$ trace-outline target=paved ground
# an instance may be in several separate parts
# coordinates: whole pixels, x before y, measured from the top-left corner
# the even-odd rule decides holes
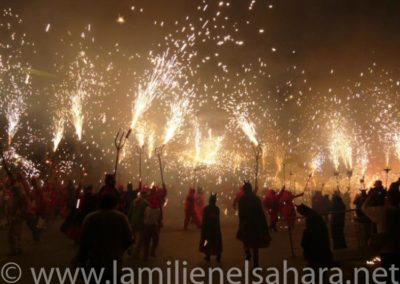
[[[218,264],[214,262],[208,263],[203,260],[203,256],[198,252],[199,230],[192,228],[186,232],[182,230],[182,216],[170,210],[165,212],[165,226],[162,231],[159,250],[156,258],[146,262],[127,256],[125,260],[125,265],[131,267],[167,267],[167,261],[188,261],[188,267],[220,267],[225,271],[232,267],[243,267],[243,250],[240,242],[235,239],[237,220],[237,216],[222,216],[222,225],[224,249],[222,262]],[[55,222],[45,233],[40,243],[34,243],[31,239],[27,228],[25,226],[23,239],[24,247],[24,252],[22,256],[11,258],[6,256],[8,250],[6,231],[0,231],[0,265],[13,260],[22,267],[24,275],[18,283],[33,283],[29,271],[29,267],[67,267],[76,252],[76,246],[59,232],[59,222]],[[293,232],[294,249],[296,257],[291,257],[289,239],[287,231],[282,228],[278,233],[272,233],[273,240],[270,247],[261,251],[260,260],[262,267],[276,267],[281,271],[283,261],[288,260],[288,264],[302,269],[304,262],[301,254],[300,241],[303,225],[300,221]],[[356,234],[356,224],[348,218],[346,230],[349,249],[335,253],[335,259],[339,261],[347,276],[351,278],[351,267],[365,265],[365,260],[370,257],[365,251],[357,249],[358,245]],[[173,213],[180,216],[180,218],[171,217]],[[288,283],[294,283],[293,279]]]

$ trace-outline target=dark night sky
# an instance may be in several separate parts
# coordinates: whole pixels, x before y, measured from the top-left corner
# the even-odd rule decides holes
[[[396,66],[399,60],[395,55],[400,47],[400,2],[387,0],[323,0],[308,0],[296,1],[290,0],[270,1],[258,0],[253,11],[248,10],[249,0],[237,0],[232,2],[229,14],[231,20],[241,23],[242,28],[240,34],[245,40],[246,46],[239,51],[241,56],[262,55],[267,56],[269,63],[276,67],[292,64],[300,64],[310,72],[314,72],[317,77],[320,70],[333,68],[343,71],[358,71],[375,60],[388,67]],[[117,41],[127,49],[143,50],[155,43],[160,41],[163,31],[152,26],[153,20],[164,20],[170,23],[187,15],[194,15],[195,8],[200,1],[177,0],[167,1],[89,0],[1,0],[1,7],[13,7],[16,12],[20,13],[26,24],[28,35],[33,38],[38,47],[39,54],[46,54],[51,51],[55,38],[51,37],[65,32],[65,30],[79,30],[83,26],[90,23],[94,28],[94,34],[99,43],[104,44]],[[124,25],[115,24],[115,20],[118,15],[123,15],[128,22]],[[43,31],[47,23],[52,23],[52,33],[46,34]],[[144,9],[144,13],[134,13],[130,10],[131,6]],[[278,52],[271,56],[270,51],[271,46],[278,48]],[[265,28],[265,33],[261,36],[257,32],[259,27]],[[297,50],[296,56],[291,54],[291,50]],[[245,20],[250,20],[251,24],[245,25]],[[266,8],[270,4],[274,5],[273,9]]]

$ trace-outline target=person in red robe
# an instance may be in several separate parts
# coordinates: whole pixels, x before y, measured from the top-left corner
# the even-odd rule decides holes
[[[184,229],[187,230],[189,224],[191,223],[195,224],[198,229],[201,225],[196,213],[195,206],[195,189],[191,188],[189,190],[188,196],[186,197],[185,206],[185,212]]]
[[[202,224],[203,214],[204,206],[205,208],[204,192],[201,187],[198,187],[197,191],[195,195],[195,211],[200,224]]]
[[[277,226],[279,210],[279,199],[277,194],[275,190],[271,189],[267,189],[267,191],[264,198],[263,203],[264,206],[267,211],[268,215],[270,218],[270,224],[269,228],[275,231],[277,231]]]
[[[294,224],[295,224],[296,214],[296,210],[293,201],[294,199],[303,195],[303,193],[298,195],[295,195],[289,191],[284,186],[278,195],[279,201],[279,205],[280,211],[284,218],[289,228],[293,228]]]

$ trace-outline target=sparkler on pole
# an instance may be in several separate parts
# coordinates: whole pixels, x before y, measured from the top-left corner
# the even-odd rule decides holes
[[[337,170],[335,170],[334,173],[335,178],[336,178],[337,190],[339,193],[340,189],[339,184],[339,180],[340,172]]]
[[[118,131],[115,137],[114,142],[116,150],[116,157],[114,170],[114,174],[115,178],[117,176],[117,172],[119,161],[120,152],[123,148],[126,142],[128,133],[125,136],[125,132],[122,132],[120,135],[120,131]]]
[[[79,89],[76,93],[71,96],[71,108],[70,113],[71,111],[72,122],[74,126],[78,141],[81,141],[82,137],[83,123],[84,118],[83,111],[83,92]]]
[[[137,128],[136,137],[138,143],[136,149],[139,156],[138,163],[139,163],[138,168],[139,166],[139,181],[142,181],[142,155],[144,151],[145,139],[145,129],[144,125],[139,125],[141,126]]]
[[[258,186],[259,170],[259,162],[262,155],[262,148],[261,144],[257,144],[259,145],[253,145],[253,148],[255,156],[255,174],[254,178],[255,180],[254,185],[255,183],[255,192],[259,191],[258,190]]]
[[[138,168],[139,166],[139,180],[141,183],[142,179],[142,155],[144,151],[144,145],[140,146],[141,145],[137,145],[136,150],[137,148],[137,152],[139,156],[138,163],[139,163]]]
[[[157,156],[159,163],[161,178],[161,180],[163,185],[165,184],[164,180],[164,176],[162,160],[161,155],[162,157],[164,147],[166,146],[164,145],[160,146],[155,149],[155,152]]]
[[[58,116],[53,122],[53,136],[52,140],[53,144],[53,152],[56,152],[61,141],[64,133],[64,129],[65,119],[63,115],[59,113],[57,116]]]
[[[352,169],[348,169],[346,173],[348,178],[348,192],[350,192],[351,188],[351,179],[353,175],[353,171]]]
[[[366,188],[365,181],[365,177],[364,174],[360,180],[361,190],[365,190]]]
[[[388,187],[388,182],[389,176],[391,169],[388,165],[385,169],[384,167],[384,171],[386,174],[386,179],[385,186],[387,190]]]
[[[309,174],[305,184],[304,191],[305,193],[307,191],[309,183],[312,177],[312,174]]]

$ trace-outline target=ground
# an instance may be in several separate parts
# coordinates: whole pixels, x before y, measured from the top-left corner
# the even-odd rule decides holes
[[[237,226],[237,217],[233,215],[229,216],[222,216],[222,229],[224,249],[222,261],[219,265],[214,261],[208,263],[203,260],[203,255],[198,252],[198,244],[200,236],[200,231],[192,227],[187,231],[182,230],[183,213],[180,218],[172,218],[172,209],[165,211],[165,225],[161,233],[160,246],[157,253],[157,257],[146,262],[126,256],[124,265],[130,267],[158,267],[165,268],[167,261],[188,261],[188,267],[220,267],[225,271],[232,267],[243,267],[243,251],[241,243],[235,237]],[[0,246],[0,265],[11,261],[18,263],[22,268],[23,276],[18,283],[33,283],[29,271],[29,267],[67,267],[76,252],[76,245],[66,238],[59,230],[60,221],[56,221],[44,234],[42,239],[38,244],[32,241],[27,227],[24,227],[23,244],[23,255],[16,257],[7,257],[7,232],[3,230],[0,234],[1,241]],[[271,233],[273,240],[270,247],[261,251],[260,256],[260,263],[263,268],[276,267],[282,271],[283,260],[287,260],[289,265],[299,268],[304,267],[305,263],[301,253],[300,241],[303,228],[303,224],[300,220],[293,232],[293,238],[295,257],[291,256],[288,232],[282,227],[285,223],[281,223],[281,229],[276,233]],[[371,257],[365,250],[359,249],[356,231],[356,224],[352,219],[351,214],[348,214],[346,229],[347,240],[349,248],[342,251],[335,252],[335,259],[339,262],[347,277],[351,277],[351,267],[366,265],[365,260]],[[295,283],[293,279],[287,283]]]

